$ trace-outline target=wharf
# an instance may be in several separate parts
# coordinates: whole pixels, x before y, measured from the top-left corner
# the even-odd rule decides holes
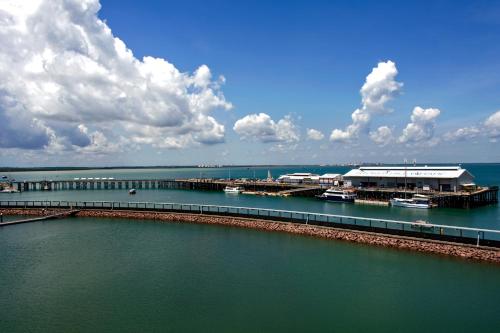
[[[361,203],[366,201],[373,202],[388,203],[392,197],[398,198],[411,197],[416,194],[420,194],[425,195],[430,198],[432,203],[438,207],[455,208],[473,208],[498,203],[498,186],[493,186],[489,187],[483,187],[471,192],[462,191],[456,192],[422,191],[405,190],[397,188],[365,188],[356,190],[358,201]]]
[[[256,180],[233,180],[225,179],[194,178],[190,179],[85,179],[63,180],[16,181],[12,182],[12,187],[20,192],[33,191],[81,190],[103,190],[140,189],[178,189],[201,190],[210,190],[221,191],[227,186],[238,186],[249,192],[256,193],[260,192],[277,194],[282,193],[288,193],[283,191],[297,190],[287,194],[291,195],[295,194],[300,195],[300,192],[314,188],[313,192],[319,189],[318,185],[303,184],[291,184],[268,181]]]
[[[94,179],[89,179],[62,180],[12,181],[10,187],[20,192],[33,191],[82,190],[126,190],[134,188],[138,190],[149,189],[174,189],[222,191],[227,186],[237,186],[243,188],[244,193],[259,195],[284,196],[301,196],[312,197],[322,192],[324,188],[315,184],[282,183],[278,182],[258,180],[243,180],[199,178],[183,179]],[[482,187],[474,191],[468,192],[463,191],[455,192],[422,191],[404,190],[400,188],[356,188],[358,203],[374,203],[387,204],[392,197],[401,198],[418,194],[426,194],[437,207],[458,208],[473,208],[498,203],[498,186]]]

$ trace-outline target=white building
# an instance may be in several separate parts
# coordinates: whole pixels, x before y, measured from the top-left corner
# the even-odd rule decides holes
[[[459,166],[414,166],[412,167],[398,166],[396,167],[361,167],[350,171],[343,176],[344,183],[350,184],[355,187],[404,188],[406,183],[407,189],[414,189],[444,191],[459,191],[464,186],[473,184],[474,176],[465,169],[463,169]]]
[[[279,182],[286,183],[303,184],[301,183],[310,184],[315,184],[319,183],[319,175],[310,173],[291,173],[293,174],[288,174],[282,175],[276,180]]]

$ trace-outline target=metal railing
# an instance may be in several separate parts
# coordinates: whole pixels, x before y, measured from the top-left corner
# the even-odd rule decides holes
[[[280,221],[321,226],[370,231],[388,234],[395,234],[423,238],[449,241],[462,243],[500,247],[500,230],[484,229],[455,226],[384,219],[295,211],[260,208],[178,203],[136,202],[92,201],[25,201],[9,200],[0,202],[0,208],[44,208],[87,209],[122,210],[172,212],[232,216]]]

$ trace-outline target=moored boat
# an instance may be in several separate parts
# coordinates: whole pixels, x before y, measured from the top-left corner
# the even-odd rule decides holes
[[[0,193],[18,193],[19,191],[13,188],[5,188],[1,190]]]
[[[243,190],[243,188],[236,186],[226,186],[224,189],[224,191],[225,193],[238,194],[242,192]]]
[[[396,207],[413,208],[424,209],[428,209],[432,207],[430,200],[427,196],[415,194],[411,199],[398,198],[394,198],[390,200],[391,205]]]
[[[349,202],[351,203],[355,201],[356,195],[354,192],[342,189],[330,188],[322,194],[315,197],[319,198],[318,199],[335,202]]]

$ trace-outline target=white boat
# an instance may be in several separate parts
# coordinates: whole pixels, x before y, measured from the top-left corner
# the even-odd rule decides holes
[[[13,188],[4,188],[4,189],[0,191],[0,193],[18,193],[19,191]]]
[[[395,198],[391,199],[390,202],[392,206],[400,207],[409,208],[428,209],[432,207],[430,201],[430,200],[427,196],[415,194],[411,199]]]
[[[242,192],[243,190],[243,188],[242,187],[234,186],[227,186],[224,188],[224,192],[227,193],[238,194]]]
[[[317,196],[315,196],[319,199],[328,201],[339,202],[354,202],[356,195],[354,192],[346,190],[335,188],[330,188],[322,194]]]
[[[129,194],[132,195],[136,194],[136,189],[133,188],[129,190]]]

